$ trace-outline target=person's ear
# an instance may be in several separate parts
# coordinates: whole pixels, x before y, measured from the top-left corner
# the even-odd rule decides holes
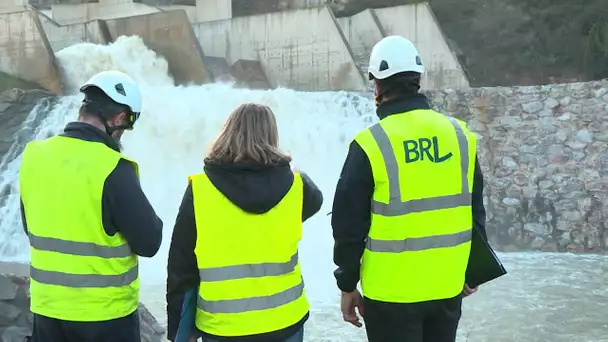
[[[127,121],[126,119],[127,115],[125,112],[122,112],[117,115],[111,120],[112,126],[117,127],[115,126],[120,126],[124,125]]]

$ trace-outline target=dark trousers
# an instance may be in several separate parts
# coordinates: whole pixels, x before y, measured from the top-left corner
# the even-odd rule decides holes
[[[65,321],[34,314],[33,327],[31,342],[141,342],[140,333],[139,314],[136,310],[135,312],[125,317],[120,318],[107,321],[93,322],[81,322]]]
[[[364,307],[364,321],[369,342],[455,342],[458,325],[461,315],[461,309],[462,299],[460,295],[458,297],[442,300],[408,304],[388,303],[375,301],[365,298]]]

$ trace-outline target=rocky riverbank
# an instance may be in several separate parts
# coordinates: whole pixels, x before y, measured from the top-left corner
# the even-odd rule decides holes
[[[28,116],[37,105],[41,105],[41,109],[51,107],[55,98],[54,94],[41,90],[25,90],[17,88],[11,88],[0,93],[0,159],[13,148],[18,149],[10,152],[14,155],[20,153],[24,143],[14,144],[15,141],[24,142],[30,138],[31,132],[22,132],[25,134],[18,134],[22,131],[24,122]],[[37,123],[44,117],[31,117],[34,121],[30,127],[35,128]]]
[[[29,294],[29,279],[27,275],[27,265],[15,263],[6,263],[0,262],[0,341],[5,342],[24,342],[26,337],[31,334],[32,324],[32,314],[29,310],[30,301]],[[143,304],[140,303],[139,314],[140,314],[141,334],[142,342],[158,342],[165,341],[165,331]]]

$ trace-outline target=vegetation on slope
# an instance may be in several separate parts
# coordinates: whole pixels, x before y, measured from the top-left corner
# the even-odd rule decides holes
[[[458,48],[460,61],[466,69],[472,85],[477,86],[488,86],[561,82],[577,80],[581,81],[608,77],[608,0],[428,0],[445,34]],[[369,7],[377,8],[419,2],[421,0],[349,0],[337,15],[342,16],[351,15]]]

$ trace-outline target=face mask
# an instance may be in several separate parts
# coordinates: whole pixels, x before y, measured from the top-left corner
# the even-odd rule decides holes
[[[112,138],[116,143],[118,147],[120,152],[124,151],[123,150],[123,146],[121,141],[121,137],[113,136],[112,137]]]
[[[378,89],[377,85],[374,84],[374,88],[375,104],[377,106],[379,106],[381,99],[381,95]]]
[[[123,148],[123,146],[121,142],[122,134],[125,132],[121,132],[121,134],[116,134],[112,133],[110,136],[116,143],[116,144],[121,152],[122,152]],[[122,129],[122,127],[120,125],[116,127],[110,127],[110,131],[113,131],[118,129]]]

